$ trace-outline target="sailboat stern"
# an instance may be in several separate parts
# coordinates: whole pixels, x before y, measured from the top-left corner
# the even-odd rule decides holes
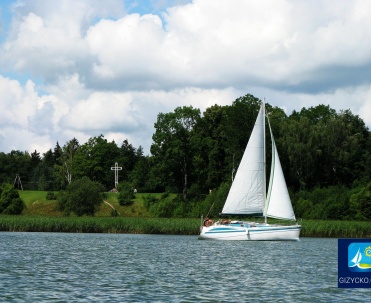
[[[299,225],[291,225],[287,226],[281,225],[273,225],[265,224],[249,229],[249,236],[250,240],[261,241],[299,241],[301,226]]]

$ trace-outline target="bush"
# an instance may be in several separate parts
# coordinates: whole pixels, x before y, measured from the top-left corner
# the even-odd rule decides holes
[[[73,211],[77,216],[88,215],[93,216],[95,212],[103,201],[105,196],[103,192],[105,188],[98,182],[92,181],[87,177],[83,177],[82,179],[78,179],[74,181],[68,186],[66,191],[61,192],[58,197],[57,202],[59,210],[64,211],[65,214],[68,215]]]
[[[56,194],[53,192],[48,192],[46,198],[48,200],[56,200],[57,198]]]
[[[353,213],[351,218],[347,217],[351,212],[349,211],[350,199],[350,190],[343,186],[337,185],[324,188],[316,188],[311,191],[300,191],[292,195],[293,207],[297,218],[310,219],[319,219],[324,220],[329,219],[334,220],[349,219],[353,219]]]
[[[22,212],[25,206],[24,202],[19,198],[16,198],[12,200],[12,201],[9,205],[3,212],[3,214],[12,215],[20,215]]]
[[[151,206],[155,204],[158,200],[155,196],[151,195],[147,195],[149,196],[144,196],[143,198],[144,202],[144,206],[147,211],[149,210]]]
[[[111,216],[113,217],[117,217],[119,214],[117,210],[116,209],[112,209],[111,212]]]
[[[123,184],[119,184],[118,188],[119,192],[118,197],[119,204],[122,206],[129,206],[133,204],[134,202],[135,197],[133,189],[131,185],[127,183],[121,183]]]
[[[4,184],[0,186],[0,213],[4,214],[13,215],[17,215],[21,214],[25,206],[24,202],[20,199],[18,191],[10,184]]]
[[[195,209],[197,210],[199,216],[201,214],[205,216],[208,214],[209,217],[216,217],[221,213],[229,191],[230,187],[230,183],[227,182],[223,182],[220,187],[211,191],[202,202],[198,205],[198,209]]]
[[[351,211],[354,213],[355,219],[360,220],[371,220],[371,182],[364,187],[360,187],[356,192],[352,194],[350,201],[351,199]]]
[[[173,216],[173,213],[176,208],[176,205],[173,200],[165,199],[164,200],[160,200],[150,208],[151,213],[152,213],[157,217],[165,217],[169,218]]]

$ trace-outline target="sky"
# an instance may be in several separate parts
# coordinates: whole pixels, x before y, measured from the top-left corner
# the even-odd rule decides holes
[[[120,146],[125,139],[136,148],[142,145],[145,155],[149,154],[158,114],[173,112],[176,107],[193,106],[203,112],[212,105],[231,105],[236,98],[250,94],[284,110],[288,116],[295,110],[325,104],[338,111],[350,109],[353,114],[360,116],[370,129],[371,123],[371,3],[367,0],[321,0],[305,1],[283,0],[81,0],[0,0],[0,153],[15,150],[44,153],[58,144],[62,146],[75,137],[82,145],[91,138],[102,134],[109,141],[114,141]]]

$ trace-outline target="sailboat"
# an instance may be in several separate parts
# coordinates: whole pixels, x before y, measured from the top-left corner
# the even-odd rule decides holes
[[[348,267],[353,267],[357,266],[359,267],[361,259],[362,259],[362,254],[360,253],[360,249],[359,247],[358,251],[355,256],[351,261],[351,262],[355,263],[352,265]]]
[[[214,223],[201,225],[199,239],[226,240],[299,240],[301,225],[297,224],[282,169],[268,116],[265,111],[265,104],[262,102],[253,130],[232,184],[221,214],[223,216],[238,216],[242,217],[255,216],[264,216],[265,220],[261,223],[255,222],[236,221],[220,220]],[[265,119],[267,119],[272,143],[272,161],[268,190],[266,193],[266,166],[265,133],[266,129],[265,124]],[[295,222],[291,225],[269,224],[266,217]]]

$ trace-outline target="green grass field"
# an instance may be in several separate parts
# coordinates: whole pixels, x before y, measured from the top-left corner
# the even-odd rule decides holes
[[[63,213],[57,210],[57,205],[55,200],[46,200],[47,192],[45,191],[19,191],[20,197],[25,203],[26,207],[22,213],[22,215],[43,216],[63,216]],[[129,206],[121,206],[118,201],[117,197],[117,193],[107,193],[107,197],[106,201],[110,204],[102,203],[99,209],[95,214],[95,216],[100,217],[108,217],[112,216],[112,210],[111,206],[118,211],[118,216],[131,217],[150,217],[150,215],[143,205],[143,196],[148,195],[139,193],[137,194],[133,205]],[[161,194],[150,194],[156,196],[161,196]]]

